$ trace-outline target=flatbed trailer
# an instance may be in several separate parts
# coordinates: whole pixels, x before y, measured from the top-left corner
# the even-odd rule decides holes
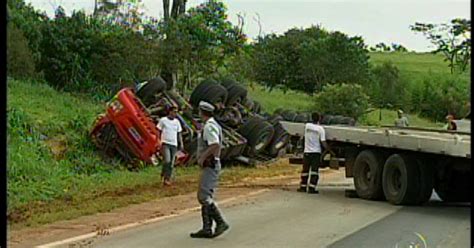
[[[328,160],[340,162],[340,166],[345,167],[346,177],[353,177],[357,193],[360,198],[371,200],[378,200],[385,199],[394,205],[417,205],[422,204],[429,200],[434,189],[443,201],[466,202],[470,199],[471,140],[470,132],[454,132],[439,130],[415,128],[335,126],[324,126],[326,133],[326,140],[336,155]],[[282,125],[291,136],[303,138],[305,124],[281,121]]]

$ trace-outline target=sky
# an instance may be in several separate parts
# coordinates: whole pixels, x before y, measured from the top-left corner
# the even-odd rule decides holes
[[[237,25],[237,14],[243,15],[245,19],[245,25],[244,29],[248,36],[254,38],[259,34],[259,26],[256,19],[259,15],[263,34],[275,33],[280,34],[293,27],[303,28],[318,24],[329,30],[341,31],[352,36],[357,35],[362,36],[367,44],[372,46],[380,42],[388,44],[394,43],[401,44],[411,50],[422,52],[435,49],[422,35],[412,32],[409,27],[416,22],[433,23],[445,23],[454,18],[465,18],[470,19],[470,0],[464,0],[257,0],[224,0],[229,10],[229,19]],[[83,9],[87,12],[92,12],[95,0],[26,0],[39,9],[45,10],[49,14],[54,13],[55,6],[63,6],[68,13],[75,9]],[[146,15],[157,17],[162,17],[162,0],[143,0]],[[188,0],[188,7],[194,6],[206,0]]]

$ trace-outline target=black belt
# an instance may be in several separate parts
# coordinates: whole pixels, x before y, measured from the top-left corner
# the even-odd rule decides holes
[[[203,167],[208,167],[214,169],[215,169],[216,166],[218,161],[216,158],[208,158],[210,159],[206,159],[204,162]]]

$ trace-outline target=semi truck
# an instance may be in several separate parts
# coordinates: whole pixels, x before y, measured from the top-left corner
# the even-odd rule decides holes
[[[279,122],[262,113],[258,103],[247,97],[247,90],[234,80],[223,80],[219,82],[209,79],[202,82],[195,88],[188,99],[179,94],[160,77],[138,83],[135,88],[129,87],[121,89],[107,104],[105,113],[98,115],[92,126],[90,134],[91,140],[99,149],[111,157],[118,156],[132,169],[139,168],[143,165],[159,164],[161,146],[160,131],[155,127],[161,117],[166,115],[166,106],[175,106],[178,110],[178,118],[183,128],[184,150],[178,153],[177,165],[192,165],[196,163],[197,157],[197,134],[200,130],[202,125],[197,107],[200,101],[207,101],[216,106],[215,117],[223,129],[223,149],[220,157],[224,164],[235,161],[251,164],[273,161],[283,154],[289,141],[289,135],[281,126]]]
[[[334,154],[323,152],[323,164],[344,167],[346,178],[353,178],[356,193],[359,198],[370,200],[385,200],[394,205],[421,205],[429,200],[434,190],[443,201],[450,202],[470,202],[471,154],[470,120],[463,120],[463,131],[450,131],[419,128],[406,128],[334,125],[336,126],[323,125],[326,133],[326,140]],[[286,121],[280,121],[282,125],[290,135],[292,140],[303,141],[305,124]],[[302,158],[297,154],[290,158],[290,163],[299,164],[303,162]]]

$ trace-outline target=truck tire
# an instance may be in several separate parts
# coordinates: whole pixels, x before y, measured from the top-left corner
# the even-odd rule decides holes
[[[419,196],[416,198],[418,199],[417,204],[423,204],[429,201],[433,192],[434,186],[435,171],[432,165],[427,163],[429,161],[417,159],[416,162],[419,170],[420,180],[419,179],[420,187]]]
[[[143,85],[143,86],[139,88],[135,94],[142,102],[145,106],[148,106],[154,103],[155,97],[155,95],[166,90],[166,82],[159,76],[146,81],[148,82]]]
[[[267,148],[268,152],[268,154],[272,157],[277,157],[282,149],[286,149],[286,147],[289,141],[290,137],[289,133],[285,130],[281,124],[277,122],[277,123],[273,124],[274,130],[274,134],[271,141]]]
[[[329,125],[332,120],[333,116],[331,115],[323,115],[322,119],[321,119],[320,123],[324,125]]]
[[[378,200],[383,199],[382,176],[383,167],[384,163],[384,158],[374,150],[365,150],[358,154],[354,163],[353,173],[354,177],[354,182],[357,193],[360,198],[370,200]]]
[[[281,115],[285,121],[289,121],[293,122],[294,121],[297,114],[295,112],[288,110],[283,112],[282,113]]]
[[[348,117],[343,117],[345,118],[341,119],[341,123],[339,124],[351,126],[355,126],[355,122],[356,122],[354,118]]]
[[[274,133],[274,128],[271,124],[259,117],[253,117],[243,124],[243,125],[239,130],[239,132],[243,137],[247,139],[247,148],[245,154],[251,157],[253,157],[263,152],[270,142]]]
[[[419,177],[420,179],[419,168],[415,159],[409,156],[401,154],[393,154],[386,160],[383,170],[383,175],[382,179],[384,195],[388,202],[395,205],[413,205],[417,204],[420,193],[420,188]]]
[[[269,123],[270,122],[273,125],[275,125],[281,121],[283,121],[284,120],[282,116],[280,115],[274,114],[276,115],[271,116],[267,119]]]
[[[273,114],[276,115],[281,115],[281,114],[284,110],[281,108],[277,108],[274,112]]]
[[[252,112],[255,114],[260,114],[261,112],[261,104],[259,102],[255,101],[252,102],[254,102]]]
[[[332,125],[339,125],[343,124],[345,117],[340,115],[335,115],[337,116],[333,116],[332,119],[331,119],[329,124]]]
[[[208,87],[206,92],[200,96],[200,101],[206,101],[215,105],[215,106],[219,106],[220,104],[224,105],[227,99],[228,94],[227,90],[221,85],[217,84],[215,85],[211,85]]]
[[[223,113],[219,116],[219,120],[229,127],[236,128],[242,123],[242,116],[240,111],[235,107],[226,107],[223,111]]]
[[[300,123],[306,123],[310,121],[310,118],[308,114],[306,113],[300,113],[296,115],[294,121]]]
[[[234,85],[237,85],[238,84],[236,80],[228,78],[224,78],[226,79],[221,80],[221,85],[222,85],[227,89],[228,89]]]
[[[196,87],[191,94],[190,98],[190,102],[193,107],[197,107],[201,99],[202,95],[204,95],[208,88],[212,85],[216,85],[218,84],[215,80],[211,79],[208,79],[203,81],[198,85]]]
[[[247,97],[247,90],[243,87],[237,84],[235,84],[225,88],[228,90],[228,95],[226,103],[226,106],[231,106],[235,104],[236,103],[243,103]]]

